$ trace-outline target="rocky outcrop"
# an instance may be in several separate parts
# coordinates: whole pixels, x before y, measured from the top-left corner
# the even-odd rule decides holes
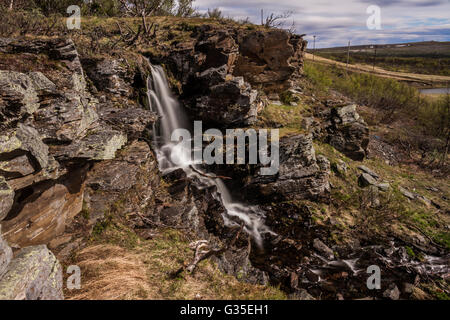
[[[155,197],[155,191],[158,187],[160,182],[157,164],[155,159],[147,143],[135,141],[121,151],[117,158],[111,161],[104,161],[96,163],[88,173],[86,181],[86,189],[84,193],[84,209],[88,215],[89,225],[92,226],[108,212],[115,203],[121,203],[123,211],[131,213],[136,212],[144,212],[141,207],[146,207],[151,199]]]
[[[257,192],[262,201],[283,200],[297,200],[308,199],[313,200],[326,199],[330,190],[330,186],[328,179],[330,172],[330,163],[324,156],[316,156],[311,135],[297,135],[280,139],[280,160],[279,171],[277,175],[269,176],[253,176],[248,184],[248,191],[251,193]]]
[[[72,41],[63,39],[39,40],[25,42],[20,40],[0,39],[0,52],[5,55],[13,55],[19,60],[23,56],[23,61],[32,64],[25,66],[16,63],[11,65],[2,65],[6,70],[0,71],[0,99],[2,106],[0,112],[2,132],[0,136],[0,179],[2,200],[0,215],[2,221],[4,237],[13,245],[19,247],[41,244],[47,244],[54,238],[62,234],[70,222],[82,209],[85,183],[84,179],[92,162],[114,159],[117,151],[124,147],[127,143],[136,140],[156,118],[151,112],[141,109],[138,105],[129,103],[122,109],[101,103],[87,90],[84,71],[76,49]],[[125,72],[119,61],[110,64],[107,60],[96,65],[97,76],[93,81],[109,94],[114,86],[121,86]],[[34,64],[30,56],[39,56],[41,64]],[[40,71],[28,72],[29,68]]]
[[[100,198],[84,200],[94,175],[91,170],[100,170],[104,180],[110,183],[106,190],[113,189],[120,195],[139,183],[144,168],[140,165],[152,156],[147,143],[134,144],[156,119],[155,115],[129,99],[137,97],[127,72],[119,60],[111,62],[103,60],[96,64],[95,73],[89,72],[93,77],[91,82],[98,86],[97,90],[89,91],[81,62],[74,44],[70,39],[55,39],[26,41],[0,38],[0,53],[7,59],[14,58],[10,64],[0,62],[0,142],[0,221],[2,229],[2,237],[0,243],[0,273],[4,274],[0,282],[0,299],[62,299],[62,281],[61,268],[55,257],[47,248],[64,249],[67,255],[75,246],[67,246],[68,240],[78,244],[80,234],[87,228],[74,225],[83,209],[83,203],[95,207],[106,201],[111,206],[116,198]],[[102,95],[117,95],[124,98],[114,105],[101,101]],[[111,162],[121,149],[131,144],[129,154],[122,155],[121,161]],[[12,262],[10,246],[18,250]],[[102,171],[96,167],[101,164],[105,167]],[[90,182],[86,189],[87,176]],[[96,222],[94,218],[90,227]]]
[[[198,75],[198,93],[192,98],[196,99],[194,113],[201,119],[206,119],[211,125],[215,124],[221,126],[231,126],[255,123],[258,112],[258,107],[257,98],[258,94],[256,90],[252,90],[250,85],[244,81],[243,77],[227,77],[225,65],[221,67],[209,69]]]
[[[361,161],[366,157],[369,140],[369,130],[367,125],[356,111],[356,105],[350,105],[343,107],[334,107],[329,111],[328,120],[326,124],[327,142],[338,150],[342,152],[351,159]]]
[[[190,111],[190,116],[196,120],[203,120],[207,125],[218,127],[224,126],[235,127],[253,123],[264,106],[263,102],[257,95],[256,88],[264,89],[266,93],[279,92],[289,89],[292,85],[292,80],[298,78],[302,71],[303,61],[303,55],[306,48],[306,42],[299,36],[292,35],[283,30],[255,30],[239,29],[206,24],[194,28],[190,38],[182,42],[176,41],[170,48],[166,47],[157,50],[163,54],[149,55],[152,63],[165,64],[172,75],[181,85],[177,88],[181,94],[181,98]]]
[[[105,58],[98,60],[85,60],[83,63],[87,75],[93,82],[97,90],[119,96],[131,96],[134,91],[132,87],[133,79],[129,69],[125,64],[127,62],[123,59],[114,59]]]
[[[306,48],[306,42],[300,36],[292,35],[285,31],[276,30],[263,31],[243,32],[238,35],[239,50],[239,54],[233,74],[238,76],[242,76],[253,86],[262,86],[267,93],[274,92],[278,93],[288,89],[292,86],[289,81],[294,75],[298,75],[301,72],[303,64],[303,55]]]

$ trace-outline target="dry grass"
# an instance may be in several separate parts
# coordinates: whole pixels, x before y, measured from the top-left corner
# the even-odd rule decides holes
[[[143,299],[148,298],[148,296],[156,296],[155,288],[150,285],[147,280],[147,271],[138,254],[127,252],[127,250],[117,246],[109,245],[96,245],[85,249],[79,252],[77,265],[82,269],[82,289],[74,294],[67,297],[72,300],[125,300],[138,298]]]
[[[191,275],[183,273],[175,279],[170,275],[183,264],[191,260],[194,253],[189,249],[186,236],[178,231],[170,230],[163,230],[155,239],[146,241],[140,239],[134,248],[124,248],[120,246],[106,243],[92,245],[78,252],[71,263],[80,266],[82,273],[82,289],[78,291],[66,291],[66,298],[73,300],[145,300],[178,299],[176,300],[211,299],[225,300],[238,299],[242,300],[249,299],[285,299],[286,297],[280,290],[267,286],[255,285],[239,282],[235,277],[223,274],[212,261],[205,261],[199,264],[197,271]],[[110,235],[111,231],[108,226],[104,232]]]

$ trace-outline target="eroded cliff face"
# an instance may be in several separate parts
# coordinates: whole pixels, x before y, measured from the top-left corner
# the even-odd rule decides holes
[[[1,107],[0,112],[1,124],[0,146],[1,204],[0,218],[2,236],[17,253],[15,258],[9,263],[9,253],[4,254],[7,258],[1,266],[7,265],[5,274],[0,283],[1,298],[42,299],[62,298],[62,283],[61,268],[52,253],[48,251],[46,245],[54,248],[69,245],[72,239],[71,228],[75,218],[83,209],[85,194],[92,190],[86,183],[92,175],[91,171],[96,170],[95,163],[114,159],[118,150],[135,141],[156,118],[153,114],[130,100],[120,107],[114,106],[103,97],[102,102],[92,95],[87,87],[85,74],[74,44],[71,40],[59,39],[26,41],[0,38],[0,97]],[[108,81],[109,73],[101,73],[106,87],[117,85]],[[49,272],[59,272],[54,278]],[[127,176],[127,183],[133,183],[132,179]],[[125,91],[117,94],[127,97]],[[150,155],[152,151],[147,147],[146,153]],[[32,277],[38,273],[39,280]],[[60,267],[51,267],[52,262]],[[115,173],[106,172],[107,177]],[[15,291],[19,286],[21,291]]]

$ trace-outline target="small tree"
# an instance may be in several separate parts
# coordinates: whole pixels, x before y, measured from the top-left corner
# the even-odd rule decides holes
[[[175,15],[181,17],[190,17],[194,15],[196,11],[193,7],[193,2],[196,0],[179,0],[178,3],[177,9]]]
[[[283,26],[284,24],[284,20],[289,18],[292,16],[293,12],[292,11],[288,11],[282,14],[276,15],[273,13],[272,13],[267,17],[266,18],[266,22],[265,20],[264,26],[268,28],[279,28]]]
[[[208,18],[215,19],[219,19],[223,18],[223,16],[222,12],[219,8],[215,8],[211,10],[208,7],[208,11],[206,15]]]
[[[175,5],[175,0],[120,0],[121,8],[124,13],[129,16],[142,17],[147,17],[155,14],[162,10],[163,11],[168,11],[173,9]]]

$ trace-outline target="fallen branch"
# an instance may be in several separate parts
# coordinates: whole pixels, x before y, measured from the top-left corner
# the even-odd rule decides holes
[[[188,227],[172,226],[167,225],[160,223],[152,221],[152,220],[145,217],[141,214],[138,212],[136,212],[136,215],[140,217],[145,224],[150,225],[161,228],[176,229],[182,230],[189,229]]]
[[[224,253],[230,249],[236,242],[240,236],[244,227],[243,223],[233,239],[229,243],[223,247],[219,249],[209,249],[209,244],[207,240],[201,240],[191,243],[190,246],[191,249],[195,249],[194,258],[192,262],[187,265],[184,265],[177,270],[177,271],[172,274],[173,278],[175,278],[185,270],[189,273],[193,273],[200,262],[205,260],[213,256],[218,256]]]
[[[196,169],[194,166],[190,165],[189,167],[195,172],[202,176],[207,177],[205,178],[215,179],[232,180],[232,178],[231,177],[221,176],[214,176],[208,175]]]

